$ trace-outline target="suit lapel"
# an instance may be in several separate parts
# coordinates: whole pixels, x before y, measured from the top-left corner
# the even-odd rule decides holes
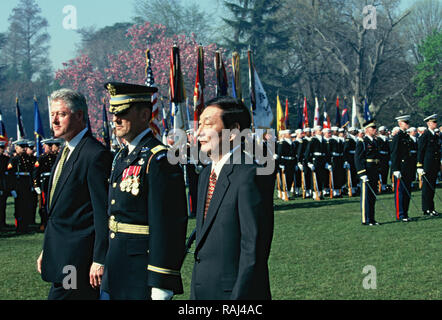
[[[78,144],[63,166],[62,170],[53,195],[53,199],[50,200],[51,204],[51,209],[54,205],[58,197],[66,184],[67,179],[68,179],[71,173],[75,163],[77,160],[82,148],[86,142],[90,135],[89,130],[83,137]],[[55,166],[54,165],[55,169],[60,159],[59,157]],[[52,186],[52,180],[53,173],[51,176],[51,188]]]
[[[200,229],[201,230],[200,235],[197,240],[196,247],[197,250],[199,246],[206,233],[207,233],[213,221],[217,214],[225,194],[230,184],[230,179],[229,177],[233,170],[234,164],[225,164],[223,167],[217,180],[213,196],[208,209],[206,218]],[[197,202],[202,205],[199,206],[200,214],[199,216],[202,221],[204,213],[205,195],[204,197],[204,202]],[[207,186],[205,189],[207,194]]]
[[[201,173],[198,185],[197,213],[196,214],[197,222],[196,220],[197,236],[197,242],[199,237],[201,233],[203,223],[203,219],[205,203],[207,195],[207,191],[208,187],[210,172],[211,165],[210,165],[204,169]]]

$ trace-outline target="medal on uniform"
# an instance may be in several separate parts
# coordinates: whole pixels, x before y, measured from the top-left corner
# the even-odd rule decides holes
[[[133,175],[133,180],[131,192],[132,195],[137,196],[139,193],[139,187],[140,183],[139,176],[141,170],[141,166],[137,166],[134,168]]]

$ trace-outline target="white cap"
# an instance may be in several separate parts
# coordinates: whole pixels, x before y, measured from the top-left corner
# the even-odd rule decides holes
[[[322,129],[322,127],[320,126],[315,126],[314,129],[314,131],[321,131]]]
[[[402,116],[401,116],[394,118],[398,121],[409,121],[410,119],[410,115],[404,115]]]

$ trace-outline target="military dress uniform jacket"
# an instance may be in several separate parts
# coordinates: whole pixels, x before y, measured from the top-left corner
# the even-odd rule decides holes
[[[211,170],[211,166],[206,167],[201,173],[199,183],[195,250],[194,254],[195,260],[192,277],[191,288],[191,299],[196,300],[263,300],[271,298],[268,265],[268,260],[273,233],[274,216],[273,205],[274,175],[257,175],[257,164],[232,164],[226,163],[219,174],[211,201],[204,220],[204,211]]]
[[[149,132],[141,140],[133,151],[127,155],[127,147],[122,149],[119,154],[115,157],[110,178],[109,199],[109,248],[106,258],[102,289],[109,294],[110,299],[116,299],[145,300],[150,299],[150,288],[153,287],[170,290],[177,294],[181,294],[183,289],[180,270],[185,250],[185,246],[187,223],[187,206],[183,172],[179,165],[169,163],[167,155],[167,148]]]
[[[108,220],[106,212],[107,200],[108,180],[112,161],[110,152],[87,131],[65,163],[52,198],[48,202],[48,220],[43,243],[42,278],[46,282],[61,283],[66,276],[63,272],[64,267],[70,265],[76,267],[78,286],[85,285],[89,286],[89,273],[92,262],[104,264],[108,243],[108,230],[107,226]],[[63,152],[60,152],[55,164],[52,169],[49,190],[52,188],[54,172]]]
[[[35,163],[33,173],[34,185],[40,188],[42,192],[42,197],[43,205],[46,205],[47,197],[49,196],[48,191],[51,172],[54,165],[57,159],[57,155],[50,153],[45,153],[40,156]]]
[[[432,133],[427,129],[422,136],[418,140],[417,165],[418,168],[423,168],[425,172],[435,172],[439,171],[440,166],[441,154],[441,142],[439,137],[436,133]]]
[[[412,153],[413,147],[413,142],[409,135],[400,129],[399,131],[394,137],[391,143],[391,172],[400,171],[404,180],[411,182],[414,178],[413,174],[414,172],[415,160]]]

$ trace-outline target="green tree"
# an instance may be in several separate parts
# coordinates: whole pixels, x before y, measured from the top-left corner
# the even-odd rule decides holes
[[[418,105],[421,108],[427,112],[441,112],[442,106],[442,32],[435,32],[426,39],[418,49],[419,53],[423,58],[423,61],[416,66],[417,73],[414,79],[416,86],[416,92],[415,96],[420,99]]]
[[[50,37],[47,31],[48,23],[46,19],[41,16],[41,10],[35,0],[20,0],[19,4],[13,10],[8,20],[10,24],[7,35],[8,39],[6,54],[11,65],[14,71],[18,71],[26,81],[31,81],[34,75],[38,74],[41,70],[47,70],[50,64],[49,57],[49,43]]]

